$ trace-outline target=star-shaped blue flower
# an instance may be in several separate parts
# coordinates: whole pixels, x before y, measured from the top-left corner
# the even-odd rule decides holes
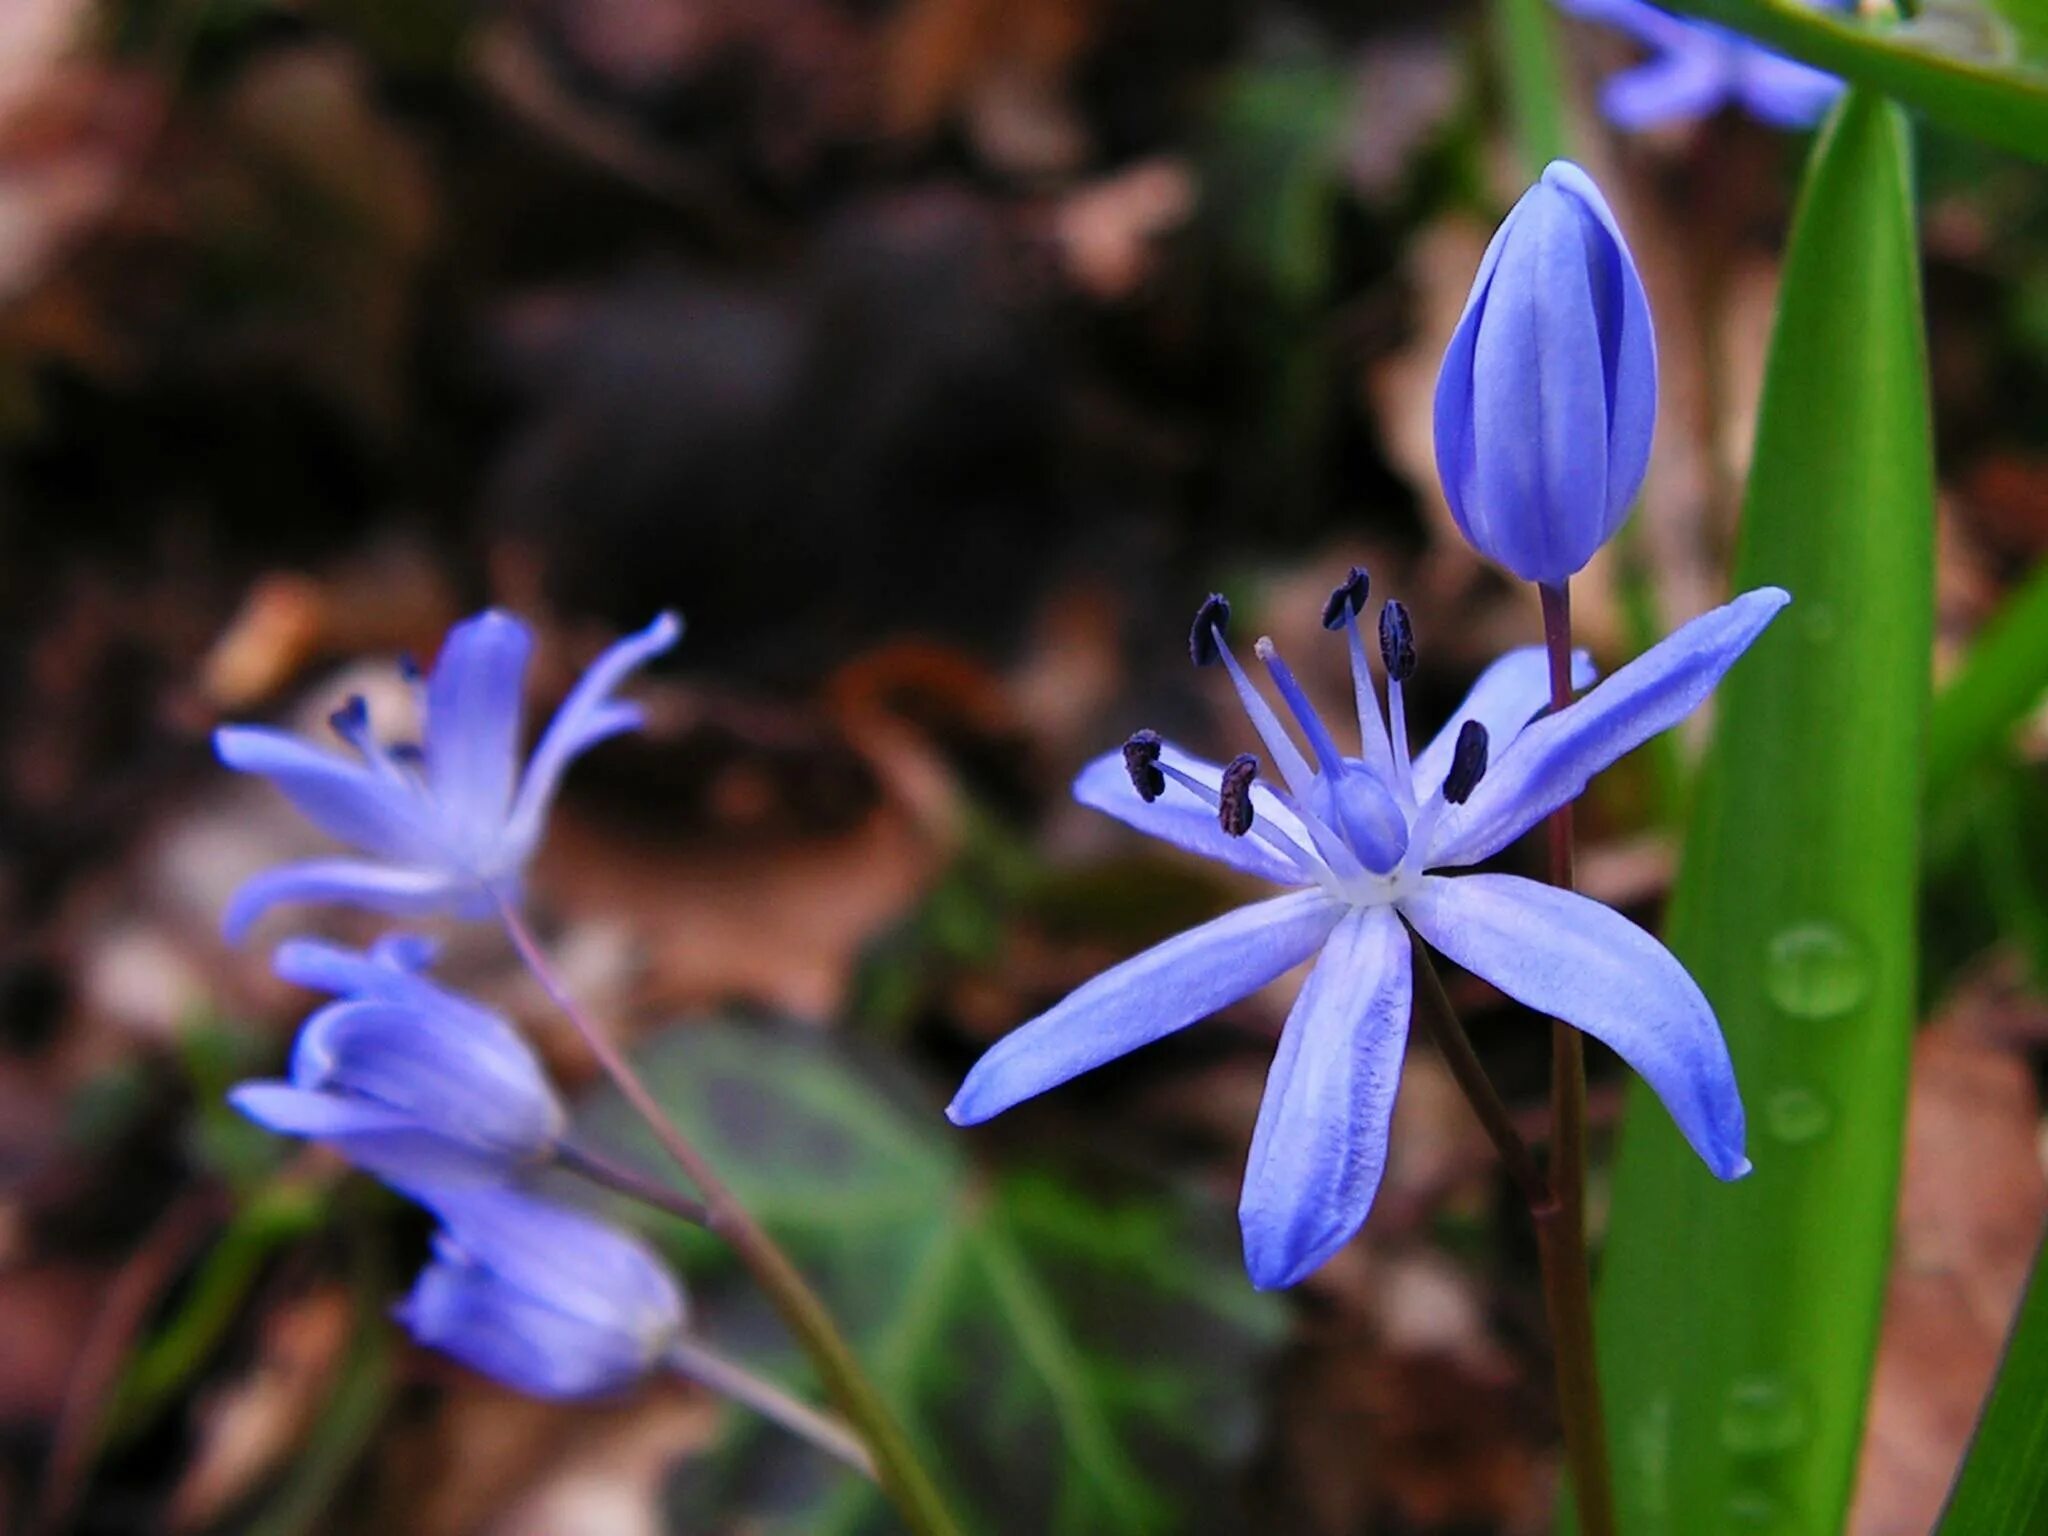
[[[1773,52],[1726,28],[1676,17],[1643,0],[1557,0],[1567,12],[1621,29],[1653,52],[1650,60],[1608,78],[1601,92],[1601,110],[1615,126],[1632,131],[1703,118],[1726,105],[1738,105],[1762,121],[1784,128],[1806,128],[1823,116],[1844,87],[1837,78]]]
[[[1560,711],[1548,714],[1547,658],[1539,647],[1511,651],[1488,668],[1440,736],[1410,761],[1402,686],[1415,660],[1406,612],[1390,601],[1379,624],[1388,706],[1383,718],[1358,624],[1366,578],[1357,570],[1331,597],[1324,624],[1347,634],[1364,752],[1345,757],[1269,640],[1255,649],[1311,750],[1304,756],[1225,640],[1228,604],[1210,598],[1191,637],[1196,661],[1223,663],[1283,784],[1267,784],[1248,755],[1220,767],[1142,732],[1079,773],[1075,797],[1149,834],[1290,890],[1219,917],[1116,966],[998,1042],[969,1073],[947,1115],[970,1126],[1236,1002],[1313,956],[1316,962],[1288,1017],[1257,1122],[1239,1208],[1248,1271],[1259,1288],[1292,1286],[1321,1265],[1363,1224],[1380,1180],[1411,1011],[1410,927],[1437,951],[1537,1012],[1560,1019],[1605,1042],[1652,1086],[1707,1167],[1724,1180],[1746,1173],[1744,1114],[1727,1051],[1709,1001],[1663,944],[1624,917],[1585,897],[1507,874],[1435,875],[1487,860],[1579,794],[1596,772],[1693,711],[1790,598],[1762,587],[1696,619]]]
[[[368,856],[300,862],[258,875],[237,891],[222,920],[230,941],[238,940],[265,909],[282,902],[337,902],[409,918],[444,912],[463,918],[488,917],[497,902],[514,897],[565,769],[583,750],[643,723],[639,707],[611,696],[631,672],[678,641],[681,623],[670,613],[605,651],[581,679],[553,718],[521,774],[519,756],[524,680],[534,638],[528,625],[505,613],[492,609],[456,625],[420,689],[424,731],[418,747],[388,747],[372,735],[366,704],[357,696],[330,721],[353,755],[344,756],[287,733],[263,727],[230,726],[215,732],[216,752],[228,767],[269,777],[316,827]]]

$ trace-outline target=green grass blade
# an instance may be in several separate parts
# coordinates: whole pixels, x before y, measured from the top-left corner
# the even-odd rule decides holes
[[[2048,689],[2048,565],[2041,567],[2010,597],[1980,633],[1961,666],[1936,699],[1928,737],[1927,793],[1931,804],[1953,788],[1962,774],[1990,753]]]
[[[2005,1357],[1936,1536],[2029,1536],[2048,1528],[2048,1268],[2043,1265],[2046,1249],[2039,1255],[2009,1341]]]
[[[1634,1536],[1754,1529],[1823,1535],[1841,1528],[1860,1433],[1890,1243],[1915,995],[1915,930],[1922,745],[1928,709],[1933,547],[1932,460],[1907,127],[1898,109],[1860,91],[1847,96],[1817,141],[1788,250],[1738,554],[1736,587],[1780,583],[1795,602],[1721,687],[1715,747],[1703,769],[1668,935],[1719,1010],[1749,1108],[1754,1175],[1733,1187],[1717,1184],[1684,1146],[1651,1095],[1635,1089],[1620,1151],[1600,1300],[1600,1337],[1623,1529]]]
[[[1994,51],[1980,57],[1947,50],[1942,44],[1970,29],[1920,30],[1911,24],[1860,21],[1851,13],[1808,5],[1802,0],[1657,0],[1665,8],[1739,30],[1785,54],[1887,94],[1944,127],[2035,160],[2048,160],[2048,70],[2021,64]],[[2023,25],[2004,39],[2017,51],[2017,37],[2033,37],[2033,28]],[[2002,30],[1988,11],[1980,17],[1989,35]]]
[[[1500,74],[1506,86],[1513,139],[1529,176],[1534,179],[1550,162],[1571,154],[1569,110],[1550,0],[1493,0],[1493,37]]]

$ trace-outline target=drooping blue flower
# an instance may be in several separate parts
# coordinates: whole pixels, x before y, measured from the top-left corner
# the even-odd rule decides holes
[[[1657,406],[1656,352],[1648,299],[1619,226],[1597,187],[1576,165],[1557,160],[1512,208],[1483,255],[1468,301],[1444,355],[1436,387],[1433,426],[1438,471],[1457,526],[1479,551],[1525,580],[1558,586],[1578,572],[1625,520],[1647,470]]]
[[[519,755],[524,680],[533,640],[527,624],[491,609],[455,626],[421,691],[422,739],[417,747],[387,747],[372,734],[366,705],[359,696],[332,717],[332,726],[354,754],[346,757],[284,732],[262,727],[225,726],[215,733],[216,752],[228,767],[269,777],[318,828],[367,856],[298,862],[257,876],[237,891],[224,917],[224,930],[235,941],[266,908],[282,902],[336,902],[405,917],[444,913],[466,918],[488,917],[498,899],[511,897],[538,842],[563,772],[576,756],[602,740],[641,726],[640,708],[611,696],[630,673],[679,639],[681,622],[671,613],[605,651],[570,692],[521,773]]]
[[[432,1258],[396,1314],[416,1339],[517,1390],[548,1398],[583,1398],[622,1390],[661,1363],[679,1336],[687,1314],[683,1294],[674,1276],[643,1242],[598,1218],[510,1189],[468,1188],[432,1192],[424,1198],[440,1220]]]
[[[1629,132],[1704,118],[1725,105],[1737,105],[1765,123],[1787,129],[1807,128],[1824,115],[1844,87],[1837,78],[1776,53],[1727,28],[1674,16],[1643,0],[1557,0],[1567,12],[1621,29],[1651,51],[1649,60],[1609,77],[1601,89],[1601,109],[1612,124]]]
[[[241,1111],[274,1131],[330,1143],[356,1164],[409,1192],[428,1185],[500,1181],[550,1157],[567,1124],[567,1115],[536,1055],[513,1026],[476,1002],[438,986],[420,972],[432,958],[432,946],[412,935],[395,935],[363,954],[304,939],[281,945],[275,965],[284,978],[343,996],[313,1013],[299,1033],[285,1081],[246,1081],[228,1095]]]
[[[1709,1002],[1676,959],[1648,932],[1589,898],[1507,874],[1436,875],[1486,860],[1578,795],[1596,772],[1692,711],[1789,599],[1782,590],[1762,587],[1698,618],[1561,710],[1548,714],[1547,662],[1540,648],[1512,650],[1487,669],[1441,735],[1410,761],[1402,690],[1414,652],[1406,613],[1390,602],[1380,625],[1391,740],[1358,631],[1366,579],[1357,571],[1334,593],[1324,621],[1347,634],[1364,752],[1345,757],[1269,640],[1255,649],[1310,748],[1305,756],[1224,640],[1228,605],[1213,597],[1196,620],[1195,659],[1223,663],[1282,782],[1269,785],[1248,756],[1220,767],[1145,733],[1087,765],[1073,787],[1077,799],[1155,837],[1290,889],[1210,921],[1112,968],[997,1043],[970,1072],[947,1112],[955,1124],[972,1125],[1238,1001],[1313,956],[1316,963],[1289,1014],[1258,1118],[1239,1207],[1248,1271],[1261,1289],[1292,1285],[1311,1273],[1359,1229],[1377,1190],[1411,1015],[1410,928],[1433,948],[1518,1001],[1604,1041],[1651,1085],[1706,1166],[1724,1180],[1746,1173],[1744,1114],[1727,1051]]]

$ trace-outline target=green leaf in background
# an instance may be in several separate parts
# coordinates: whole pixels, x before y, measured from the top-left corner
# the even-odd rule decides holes
[[[2044,1269],[2045,1248],[2038,1258],[2007,1347],[2005,1357],[1936,1536],[2032,1536],[2048,1527],[2048,1269]]]
[[[1237,1533],[1247,1528],[1230,1486],[1256,1431],[1259,1373],[1284,1324],[1281,1305],[1249,1288],[1227,1211],[1155,1198],[1097,1199],[1045,1174],[981,1179],[933,1103],[832,1038],[798,1028],[721,1024],[675,1028],[640,1059],[655,1092],[822,1292],[936,1470],[970,1530],[995,1536],[1112,1536],[1126,1532]],[[728,1457],[682,1468],[672,1491],[672,1529],[711,1532],[744,1509],[802,1536],[892,1531],[891,1517],[868,1488],[776,1432],[740,1424]],[[676,1226],[704,1329],[714,1342],[783,1380],[801,1381],[801,1363],[775,1320],[707,1238]],[[659,1156],[609,1092],[593,1098],[581,1121],[590,1138],[654,1170]]]
[[[2043,566],[2009,597],[1977,637],[1965,659],[1935,701],[1928,739],[1927,792],[1931,804],[1953,790],[1963,774],[1998,748],[2016,723],[2048,693],[2048,566]]]
[[[1526,172],[1533,180],[1551,161],[1570,155],[1569,107],[1561,73],[1552,0],[1493,0],[1493,36],[1500,73],[1507,88],[1513,141],[1521,154]]]
[[[1669,940],[1718,1007],[1749,1109],[1752,1177],[1717,1185],[1638,1084],[1618,1157],[1598,1319],[1622,1528],[1632,1536],[1743,1531],[1829,1534],[1839,1530],[1851,1486],[1886,1275],[1913,1023],[1921,758],[1928,707],[1933,555],[1932,460],[1908,132],[1902,114],[1873,95],[1851,92],[1818,138],[1790,240],[1757,430],[1734,585],[1782,584],[1795,602],[1718,691],[1716,743],[1704,768],[1670,917]]]
[[[1887,94],[1944,127],[2035,160],[2048,160],[2048,71],[2016,60],[2022,38],[2034,42],[2043,36],[2039,0],[2008,0],[2012,12],[2000,16],[1979,5],[1930,4],[1913,23],[1865,21],[1848,12],[1812,6],[1805,0],[1657,0],[1665,8],[1738,30],[1789,56]]]

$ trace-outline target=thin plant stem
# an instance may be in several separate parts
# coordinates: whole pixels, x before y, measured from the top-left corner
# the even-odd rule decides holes
[[[878,1482],[916,1536],[958,1536],[959,1530],[907,1437],[817,1295],[772,1238],[762,1229],[665,1111],[623,1053],[583,1010],[559,979],[517,907],[501,897],[498,908],[505,930],[524,963],[568,1018],[610,1079],[703,1198],[707,1227],[728,1243],[808,1354],[830,1398],[865,1441],[873,1457]]]
[[[1555,1349],[1558,1393],[1579,1526],[1583,1536],[1614,1536],[1615,1527],[1606,1429],[1597,1368],[1584,1207],[1586,1164],[1586,1098],[1582,1036],[1566,1023],[1552,1021],[1552,1128],[1548,1207],[1533,1208],[1546,1303]],[[1572,703],[1570,605],[1566,585],[1540,585],[1553,711]],[[1574,887],[1572,804],[1568,802],[1548,818],[1551,884],[1568,891]]]
[[[556,1145],[554,1159],[558,1166],[592,1183],[697,1226],[710,1227],[710,1211],[704,1203],[679,1194],[649,1177],[586,1146],[564,1141]]]
[[[1444,988],[1428,950],[1410,930],[1417,1000],[1424,1024],[1493,1143],[1503,1163],[1533,1212],[1553,1204],[1545,1177],[1479,1059]]]
[[[756,1412],[874,1481],[876,1469],[863,1443],[841,1421],[823,1413],[698,1340],[685,1337],[671,1345],[665,1360],[676,1373]]]

